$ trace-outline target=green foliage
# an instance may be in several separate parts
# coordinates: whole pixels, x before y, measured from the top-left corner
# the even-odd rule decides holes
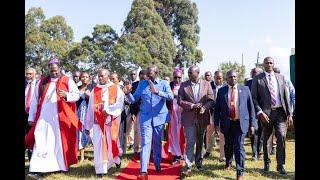
[[[189,0],[154,0],[156,9],[170,31],[172,36],[178,43],[176,46],[176,50],[177,54],[174,60],[174,65],[182,66],[183,62],[187,61],[187,68],[191,65],[196,63],[200,63],[203,59],[201,50],[197,49],[199,42],[199,36],[200,28],[198,24],[198,10],[196,4],[197,3],[193,3]]]
[[[46,71],[47,63],[51,56],[55,56],[60,60],[62,64],[66,63],[66,57],[72,45],[73,35],[73,31],[71,27],[66,24],[65,19],[61,16],[56,16],[46,19],[42,9],[40,8],[31,8],[28,12],[25,17],[25,61],[27,65],[32,66],[36,68],[43,73]]]
[[[171,74],[172,69],[174,65],[173,61],[176,55],[175,46],[173,39],[168,29],[160,16],[156,11],[152,0],[134,0],[130,11],[124,24],[124,31],[117,44],[114,49],[114,58],[121,62],[126,63],[127,68],[129,69],[137,65],[141,66],[144,69],[148,67],[149,65],[154,64],[158,66],[160,70],[160,75],[163,76]]]
[[[93,29],[92,36],[86,36],[82,39],[81,43],[75,43],[69,52],[68,57],[68,66],[71,70],[75,69],[80,70],[85,70],[91,73],[96,73],[99,68],[107,68],[110,70],[114,69],[114,67],[109,65],[113,58],[112,51],[114,46],[118,39],[118,35],[112,27],[108,25],[96,25]],[[84,67],[79,66],[80,62],[84,63],[88,66]]]
[[[237,79],[239,84],[244,84],[245,74],[245,66],[243,65],[241,65],[235,62],[236,63],[231,63],[230,61],[226,63],[222,63],[219,65],[219,69],[222,71],[223,75],[223,78],[224,76],[226,81],[226,73],[230,70],[235,70],[238,74],[238,79]]]

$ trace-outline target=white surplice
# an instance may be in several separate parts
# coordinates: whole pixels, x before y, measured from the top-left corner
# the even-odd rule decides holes
[[[94,110],[94,89],[93,89],[90,96],[88,106],[87,113],[87,117],[84,124],[85,129],[89,130],[93,128],[93,134],[94,158],[94,163],[96,174],[106,174],[109,168],[115,163],[120,164],[120,159],[118,156],[113,159],[112,149],[111,130],[110,132],[111,124],[111,117],[107,115],[106,124],[107,124],[105,133],[107,140],[107,144],[108,148],[107,150],[108,162],[103,162],[103,144],[102,131],[98,123],[94,123],[95,119]],[[96,86],[103,89],[102,100],[104,103],[104,110],[110,115],[117,117],[120,115],[124,107],[124,93],[118,85],[116,103],[112,105],[109,105],[109,95],[108,88],[114,84],[110,82],[104,86],[99,84]]]
[[[61,138],[59,122],[58,116],[57,103],[56,83],[58,80],[58,78],[52,78],[50,83],[43,102],[40,115],[34,132],[35,140],[32,156],[30,161],[30,165],[29,172],[46,172],[63,171],[67,171],[64,161]],[[69,78],[68,85],[69,92],[67,92],[67,96],[66,100],[69,102],[76,102],[79,98],[79,92],[78,88],[73,80]],[[28,120],[33,122],[36,115],[38,102],[38,93],[39,81],[36,86],[32,100],[30,109],[29,114]]]

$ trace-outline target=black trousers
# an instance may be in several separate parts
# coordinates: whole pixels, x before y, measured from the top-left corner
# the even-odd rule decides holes
[[[28,114],[26,113],[24,114],[25,122],[25,135],[28,133],[32,126],[31,127],[28,123]],[[32,153],[32,150],[30,149],[28,149],[28,157],[29,161],[30,161]]]
[[[285,163],[285,142],[287,130],[287,124],[286,120],[287,118],[282,108],[278,108],[275,110],[271,110],[271,113],[269,117],[269,123],[265,123],[265,122],[262,123],[263,127],[263,141],[264,161],[266,163],[270,163],[270,148],[273,148],[268,145],[268,141],[269,139],[272,134],[273,128],[275,131],[275,135],[277,139],[276,156],[277,164],[278,166],[286,164]]]
[[[256,157],[256,158],[261,154],[263,142],[262,129],[263,131],[262,125],[260,121],[258,121],[258,127],[255,131],[254,135],[250,137],[251,143],[252,153],[253,153],[252,157]]]

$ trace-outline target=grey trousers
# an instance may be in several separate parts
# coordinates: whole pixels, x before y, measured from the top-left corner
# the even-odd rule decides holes
[[[276,155],[277,165],[284,165],[285,163],[285,144],[287,129],[287,124],[285,115],[282,109],[278,109],[276,110],[272,110],[270,115],[269,118],[269,123],[262,123],[263,129],[263,144],[264,162],[266,163],[270,163],[270,149],[273,146],[269,146],[268,143],[269,139],[272,134],[273,128],[275,129],[276,143],[277,144],[276,151]]]
[[[194,157],[194,146],[196,143],[196,147],[195,162],[196,166],[202,166],[202,151],[204,136],[205,128],[200,126],[199,124],[194,124],[190,126],[184,126],[184,131],[186,139],[186,151],[185,160],[187,167],[191,168]]]

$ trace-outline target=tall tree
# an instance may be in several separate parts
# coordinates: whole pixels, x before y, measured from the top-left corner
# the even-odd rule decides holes
[[[162,18],[166,25],[169,29],[173,38],[175,39],[177,43],[176,48],[177,54],[174,60],[174,64],[177,65],[182,66],[183,62],[186,62],[187,67],[193,64],[201,62],[203,60],[202,56],[202,52],[200,49],[196,49],[199,43],[199,39],[200,28],[198,24],[198,10],[196,4],[197,3],[193,3],[189,0],[154,0],[156,9],[159,14]]]
[[[84,70],[88,70],[92,73],[96,73],[98,69],[103,67],[111,70],[115,68],[111,66],[111,63],[113,55],[112,56],[113,50],[112,52],[113,47],[118,40],[118,36],[114,29],[111,26],[103,24],[105,25],[96,25],[93,29],[92,36],[86,36],[82,39],[81,43],[76,43],[70,51],[67,58],[69,63],[69,67],[73,69]],[[80,68],[79,63],[83,63],[88,66]]]
[[[219,65],[219,69],[223,72],[223,77],[227,78],[226,77],[226,75],[227,71],[231,70],[235,70],[238,74],[238,79],[237,79],[239,84],[243,84],[244,83],[245,75],[245,66],[243,65],[241,65],[237,63],[236,62],[232,63],[230,61],[226,63],[222,63]]]
[[[163,21],[161,17],[156,11],[154,7],[154,2],[151,0],[134,0],[132,4],[131,9],[124,24],[124,31],[117,44],[114,49],[114,53],[115,57],[118,61],[125,62],[128,64],[132,63],[132,64],[141,66],[142,68],[146,68],[149,64],[154,64],[158,66],[160,70],[160,73],[162,76],[171,74],[171,71],[174,65],[173,61],[176,55],[175,45],[172,37],[168,29]]]
[[[25,35],[25,50],[26,48],[25,57],[25,61],[28,65],[33,66],[42,72],[45,72],[47,63],[51,56],[55,56],[60,59],[62,64],[65,63],[68,52],[72,45],[73,35],[73,31],[71,27],[67,25],[67,24],[63,16],[56,16],[46,19],[41,8],[31,8],[28,12],[25,17],[25,28],[26,26]]]

